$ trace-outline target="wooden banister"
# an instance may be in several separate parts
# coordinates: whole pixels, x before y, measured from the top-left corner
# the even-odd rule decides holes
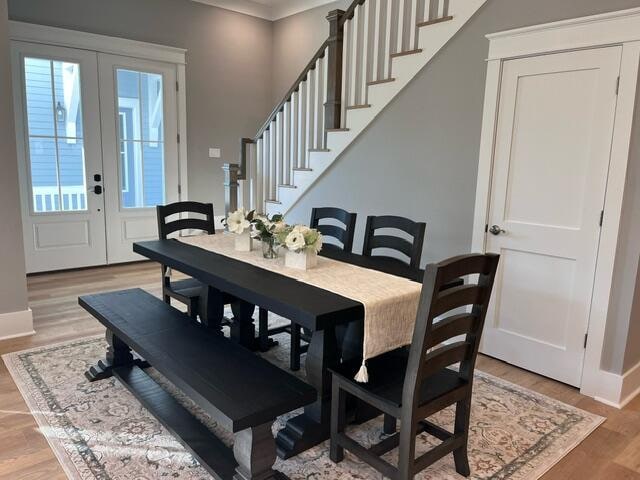
[[[291,88],[287,92],[281,101],[273,110],[266,121],[263,124],[254,138],[256,140],[261,137],[264,132],[268,129],[272,121],[276,118],[277,114],[283,110],[286,103],[290,100],[293,93],[299,90],[300,85],[306,78],[309,72],[315,69],[317,60],[324,57],[326,49],[328,45],[328,39],[322,45],[298,77]]]

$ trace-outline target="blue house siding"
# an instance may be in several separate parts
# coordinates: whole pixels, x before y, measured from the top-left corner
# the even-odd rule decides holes
[[[86,197],[81,102],[77,102],[76,112],[67,111],[70,106],[65,103],[64,88],[65,75],[63,69],[70,64],[45,59],[25,58],[25,77],[27,121],[32,185],[34,189],[34,210],[39,211],[86,209]],[[128,103],[137,105],[135,117],[132,109],[123,104],[119,110],[128,114],[129,121],[123,136],[128,162],[126,175],[129,180],[129,190],[121,193],[123,207],[153,206],[164,202],[164,168],[163,119],[159,119],[156,136],[151,134],[149,99],[162,94],[161,76],[118,69],[118,99],[129,99]],[[103,161],[118,161],[122,188],[125,175],[122,159],[103,159]],[[57,194],[35,195],[39,192],[55,192],[59,184],[63,192],[62,201]],[[57,118],[56,111],[58,104],[64,108],[63,118]],[[135,178],[136,171],[142,171],[143,178],[137,183]],[[82,191],[83,198],[68,194],[73,191]],[[134,191],[142,185],[142,193]],[[141,200],[136,205],[136,198]]]

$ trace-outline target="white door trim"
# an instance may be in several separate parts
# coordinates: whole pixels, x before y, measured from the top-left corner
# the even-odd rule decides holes
[[[186,49],[84,32],[16,21],[9,21],[9,37],[13,40],[82,49],[103,53],[174,64],[177,69],[177,96],[178,132],[180,139],[178,154],[180,177],[180,200],[188,200],[187,174],[188,170],[187,153],[187,121],[186,98]]]
[[[606,323],[610,305],[610,298],[621,218],[624,189],[630,152],[631,137],[640,62],[640,8],[621,11],[557,22],[487,35],[490,44],[480,149],[472,245],[474,251],[485,251],[485,228],[488,218],[499,96],[503,62],[508,59],[587,48],[595,48],[610,45],[622,45],[621,76],[615,122],[605,205],[605,213],[598,253],[582,380],[580,389],[581,393],[604,400],[619,406],[621,390],[617,385],[612,385],[611,377],[616,375],[601,369]]]
[[[186,64],[186,50],[181,48],[138,41],[49,26],[15,21],[9,21],[9,35],[11,40],[15,40],[89,50],[98,52],[177,64]]]

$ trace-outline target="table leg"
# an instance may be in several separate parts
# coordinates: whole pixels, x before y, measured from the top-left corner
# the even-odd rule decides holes
[[[134,358],[130,347],[112,332],[107,328],[105,336],[108,345],[106,355],[104,360],[99,360],[96,365],[90,367],[85,373],[86,378],[91,382],[105,379],[113,376],[113,369],[119,367],[131,365],[136,365],[142,368],[148,368],[149,364],[145,361],[138,358]]]
[[[289,458],[316,445],[329,438],[330,424],[331,377],[328,369],[338,364],[338,349],[334,329],[330,328],[325,330],[313,332],[305,362],[307,381],[318,390],[318,400],[305,408],[303,413],[289,420],[283,429],[279,431],[276,440],[278,455],[283,459]]]
[[[232,339],[248,349],[255,350],[259,347],[259,343],[256,338],[255,333],[255,328],[253,320],[253,316],[255,309],[255,305],[251,304],[237,298],[231,303],[231,307],[234,317],[231,327],[230,335]]]
[[[224,317],[224,297],[221,291],[210,286],[204,286],[203,289],[199,304],[200,312],[200,317],[203,323],[207,328],[209,330],[216,333],[222,333],[222,321]]]

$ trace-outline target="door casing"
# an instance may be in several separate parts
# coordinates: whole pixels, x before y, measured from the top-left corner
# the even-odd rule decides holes
[[[618,239],[620,233],[624,190],[629,161],[638,77],[640,70],[640,8],[626,10],[555,22],[487,35],[490,42],[478,171],[472,243],[473,251],[485,251],[486,239],[485,228],[488,218],[496,124],[503,62],[509,59],[559,52],[612,45],[623,45],[619,88],[605,205],[589,320],[588,336],[580,388],[581,393],[617,407],[625,405],[640,385],[636,382],[630,383],[624,375],[607,371],[601,368],[605,338],[605,330],[610,309],[610,301]]]

